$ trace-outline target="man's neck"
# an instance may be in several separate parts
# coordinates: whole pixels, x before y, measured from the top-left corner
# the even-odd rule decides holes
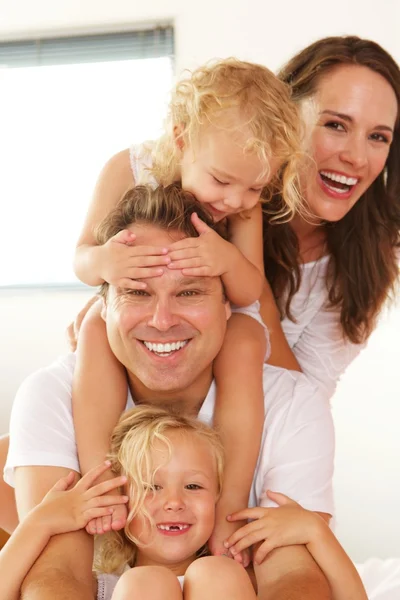
[[[210,388],[213,378],[211,367],[199,377],[190,386],[183,389],[177,389],[165,391],[153,390],[149,389],[140,381],[134,376],[128,372],[129,387],[135,404],[146,404],[154,406],[158,406],[184,416],[197,416],[206,397]]]

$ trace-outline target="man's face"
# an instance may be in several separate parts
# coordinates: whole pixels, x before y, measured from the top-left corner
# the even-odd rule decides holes
[[[225,301],[220,277],[185,277],[180,270],[171,270],[165,267],[161,276],[143,279],[147,286],[145,290],[132,290],[116,288],[110,285],[105,313],[108,337],[112,351],[118,359],[127,369],[132,386],[146,388],[151,391],[168,394],[210,381],[212,364],[222,345],[230,312],[229,303]],[[177,231],[166,231],[152,225],[133,225],[128,228],[136,235],[136,245],[169,247],[172,243],[185,237]]]

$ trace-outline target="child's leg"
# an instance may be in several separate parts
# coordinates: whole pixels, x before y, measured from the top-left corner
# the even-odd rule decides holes
[[[222,557],[204,557],[198,559],[191,564],[185,574],[183,595],[185,600],[225,599],[226,598],[230,600],[256,600],[256,595],[249,577],[245,569],[235,561]]]
[[[108,342],[105,323],[101,315],[101,301],[89,310],[80,328],[73,384],[72,403],[74,423],[81,471],[83,475],[97,465],[104,461],[109,450],[110,438],[113,430],[119,418],[125,407],[127,399],[127,380],[124,367],[119,363],[112,352]],[[92,533],[101,533],[111,528],[111,517],[105,517],[91,522],[87,529]],[[114,511],[112,519],[114,525],[121,516],[126,513],[126,507],[120,507]],[[109,478],[111,474],[106,474],[103,479]]]
[[[217,506],[216,525],[209,546],[213,554],[226,554],[223,544],[229,534],[238,528],[237,524],[232,528],[226,517],[239,507],[247,507],[249,495],[261,442],[264,418],[263,369],[266,347],[265,330],[254,318],[235,312],[230,318],[223,346],[214,364],[217,392],[214,424],[221,434],[226,456],[223,491]]]
[[[0,528],[11,534],[18,525],[18,517],[16,507],[15,494],[14,489],[4,482],[2,474],[7,457],[9,444],[9,440],[8,436],[0,437]]]
[[[182,593],[179,581],[174,573],[165,567],[151,566],[145,566],[143,567],[135,567],[124,573],[118,582],[116,587],[112,596],[112,600],[182,600]]]

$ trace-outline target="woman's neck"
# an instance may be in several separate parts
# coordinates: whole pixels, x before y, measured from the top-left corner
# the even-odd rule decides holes
[[[305,263],[317,260],[324,255],[326,248],[326,232],[322,223],[318,224],[307,221],[298,215],[296,215],[293,219],[290,224],[298,239],[300,259],[301,263]]]

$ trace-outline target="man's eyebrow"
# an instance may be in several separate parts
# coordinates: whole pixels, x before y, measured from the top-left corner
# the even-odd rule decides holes
[[[354,119],[349,115],[342,113],[330,110],[325,110],[320,113],[322,115],[329,115],[333,116],[338,117],[350,123],[354,123]],[[393,129],[390,127],[386,125],[378,125],[373,128],[376,129],[387,131],[393,133]]]

